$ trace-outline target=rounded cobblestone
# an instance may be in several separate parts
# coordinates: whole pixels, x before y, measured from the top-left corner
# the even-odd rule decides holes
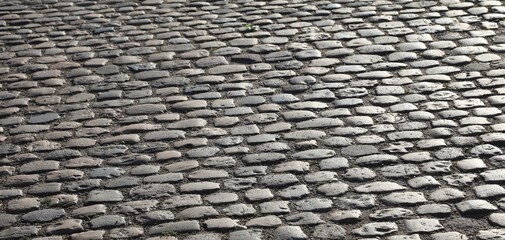
[[[0,207],[0,239],[194,239],[437,239],[503,239],[505,199],[504,123],[505,87],[503,20],[505,12],[500,1],[366,1],[360,0],[314,1],[278,0],[274,1],[102,0],[70,1],[60,0],[0,1]]]

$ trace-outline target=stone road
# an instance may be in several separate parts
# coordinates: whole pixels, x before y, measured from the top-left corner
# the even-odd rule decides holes
[[[282,0],[264,1],[242,0],[214,1],[166,0],[2,0],[0,6],[0,239],[74,240],[95,239],[204,240],[311,239],[462,240],[466,239],[505,240],[505,113],[505,34],[505,2],[496,0],[426,0]]]

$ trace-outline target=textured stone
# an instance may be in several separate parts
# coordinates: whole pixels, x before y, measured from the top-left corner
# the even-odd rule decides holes
[[[378,222],[376,223],[369,223],[365,224],[361,227],[353,230],[352,233],[361,236],[380,236],[392,233],[398,231],[398,227],[395,223],[391,222]]]
[[[62,217],[66,215],[66,212],[62,209],[41,209],[43,210],[38,210],[24,214],[20,219],[26,222],[48,222]]]
[[[438,219],[433,219],[421,218],[419,219],[411,219],[405,220],[405,224],[406,230],[410,233],[423,233],[436,231],[444,228],[443,227],[440,223]]]
[[[146,239],[150,240],[199,239],[435,239],[504,239],[505,157],[502,152],[505,141],[505,73],[502,55],[505,51],[505,10],[501,1],[349,1],[186,1],[182,0],[108,1],[3,1],[0,5],[0,206],[0,239],[74,240],[87,239]]]
[[[181,233],[188,232],[198,231],[200,230],[200,226],[198,222],[199,221],[190,220],[192,221],[182,221],[166,223],[159,224],[149,228],[148,233],[150,235],[158,235],[163,234],[169,232]]]
[[[273,233],[273,239],[278,240],[297,239],[307,239],[306,235],[300,227],[296,226],[282,226],[277,228],[276,228],[274,232]]]

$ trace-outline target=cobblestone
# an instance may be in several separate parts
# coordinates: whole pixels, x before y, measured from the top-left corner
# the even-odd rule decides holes
[[[356,0],[322,1],[281,1],[91,0],[85,1],[33,0],[0,2],[0,190],[0,239],[168,239],[436,239],[504,239],[505,163],[503,155],[505,86],[503,21],[505,11],[500,1],[368,1]]]

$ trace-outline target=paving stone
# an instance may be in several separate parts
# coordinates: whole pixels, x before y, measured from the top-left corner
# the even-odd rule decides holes
[[[15,224],[17,221],[16,215],[8,214],[0,214],[0,226],[3,227],[9,227]]]
[[[182,221],[166,223],[159,224],[149,228],[148,233],[150,235],[160,235],[169,232],[181,233],[188,232],[198,231],[200,230],[200,226],[198,222],[198,221],[191,220],[189,221]]]
[[[97,215],[101,214],[105,214],[106,208],[106,206],[102,204],[94,204],[96,205],[92,205],[75,209],[72,213],[72,216],[75,217],[79,218],[84,217],[88,217]]]
[[[398,227],[395,223],[391,222],[378,222],[376,223],[368,223],[363,225],[362,227],[352,230],[352,233],[361,236],[380,236],[392,233],[398,231]]]
[[[115,202],[122,201],[123,197],[122,193],[116,190],[94,190],[90,192],[89,193],[87,199],[86,197],[86,202],[89,203],[94,203],[111,202]]]
[[[40,226],[23,226],[19,227],[15,227],[7,228],[1,231],[0,232],[0,238],[5,239],[21,239],[26,237],[30,237],[34,236],[38,234],[40,230]]]
[[[306,185],[295,185],[282,189],[278,194],[279,196],[284,199],[297,199],[307,195],[310,193]]]
[[[320,218],[318,214],[315,214],[311,212],[302,212],[300,213],[299,213],[287,216],[286,219],[287,222],[293,225],[301,225],[299,226],[308,225],[312,225],[321,223],[325,222]]]
[[[253,240],[260,240],[262,235],[262,230],[258,229],[253,229],[249,230],[242,230],[231,232],[229,235],[230,240],[244,240],[248,239]]]
[[[83,231],[84,229],[82,225],[82,220],[76,219],[67,219],[69,220],[64,220],[60,222],[54,224],[47,227],[46,231],[50,234],[69,234]]]
[[[172,184],[164,183],[162,184],[148,184],[143,186],[132,188],[129,193],[130,196],[137,199],[144,199],[150,197],[148,196],[157,197],[164,197],[169,196],[173,193],[175,193],[175,188]]]
[[[206,228],[210,230],[219,230],[234,229],[242,227],[238,224],[238,220],[234,220],[229,218],[220,218],[218,219],[210,219],[203,222],[205,223],[203,223],[205,227]]]
[[[388,221],[406,218],[411,216],[415,213],[410,210],[402,208],[387,208],[389,209],[385,209],[379,210],[369,215],[370,219],[384,220],[388,220]]]
[[[176,218],[181,219],[187,219],[204,218],[216,216],[220,215],[219,214],[214,208],[206,206],[198,206],[200,207],[196,207],[188,208],[180,212],[176,215]]]
[[[503,177],[502,172],[503,174],[503,169],[498,169],[494,170],[490,170],[482,172],[481,175],[487,183],[488,182],[501,182],[503,181]]]
[[[426,205],[422,205],[417,208],[417,212],[420,214],[425,215],[427,214],[435,216],[441,216],[450,215],[452,211],[452,210],[449,205],[445,204],[424,204]]]
[[[114,239],[127,238],[137,237],[141,235],[143,235],[143,230],[142,228],[134,227],[128,227],[126,228],[118,228],[112,229],[110,233],[110,237]]]
[[[342,204],[342,205],[344,209],[350,209],[359,208],[357,209],[366,208],[371,208],[376,205],[376,196],[374,195],[369,194],[363,195],[364,194],[358,195],[354,194],[349,196],[341,197],[337,203]]]
[[[336,153],[332,150],[326,149],[313,149],[311,150],[307,150],[293,154],[292,156],[294,159],[307,160],[317,159],[333,157]]]
[[[497,210],[497,207],[487,201],[483,200],[466,200],[455,205],[460,212],[465,213],[485,213]]]
[[[419,219],[411,219],[405,220],[405,224],[406,230],[410,233],[423,233],[436,231],[444,228],[443,227],[440,223],[438,219],[433,219],[421,218]]]
[[[278,217],[274,215],[265,215],[267,216],[254,218],[246,222],[246,226],[251,227],[274,227],[282,225],[282,220]]]
[[[43,210],[38,210],[24,214],[20,219],[26,222],[49,222],[51,221],[65,216],[66,214],[65,210],[61,209],[41,209]]]
[[[84,239],[103,239],[105,232],[104,230],[96,230],[94,231],[88,231],[79,233],[75,233],[71,235],[71,239],[79,240]]]
[[[371,64],[381,62],[383,61],[383,58],[381,56],[377,55],[353,55],[348,57],[347,57],[344,59],[342,61],[347,64]]]
[[[332,202],[326,199],[313,198],[309,198],[307,199],[298,201],[294,203],[295,210],[296,209],[302,211],[325,211],[331,208],[332,204]]]
[[[488,218],[489,220],[489,221],[498,226],[503,226],[505,224],[504,220],[505,215],[502,214],[504,213],[492,213],[494,214],[490,214]]]
[[[386,204],[397,205],[412,205],[422,203],[427,201],[427,200],[421,192],[405,192],[401,193],[391,193],[387,195],[380,200],[384,201]]]
[[[366,155],[375,154],[379,153],[378,149],[375,147],[371,145],[354,145],[346,147],[345,147],[341,149],[341,151],[342,155],[346,156],[350,156],[357,157]]]
[[[199,192],[214,191],[220,189],[220,185],[218,183],[210,182],[196,182],[194,183],[189,183],[181,185],[180,188],[181,192],[191,193],[195,192]]]
[[[159,201],[155,200],[141,200],[139,201],[133,201],[127,202],[117,208],[117,212],[129,214],[138,214],[144,212],[150,211],[151,209],[155,208]]]
[[[249,189],[245,194],[246,199],[250,201],[260,201],[269,200],[273,198],[274,196],[269,189]]]
[[[160,210],[156,211],[152,211],[140,214],[135,217],[135,220],[143,224],[148,224],[148,225],[166,222],[173,220],[175,218],[174,214],[170,211],[166,210]]]
[[[477,234],[478,239],[484,239],[482,240],[489,239],[494,239],[492,238],[498,239],[503,238],[504,234],[504,231],[501,229],[491,229],[487,230],[483,230],[479,231],[478,236]]]
[[[374,182],[355,187],[355,191],[365,193],[380,193],[397,191],[406,189],[407,188],[403,186],[393,182],[388,182],[376,181],[378,182]]]
[[[500,185],[494,184],[485,184],[487,185],[483,185],[474,187],[474,190],[477,197],[482,198],[492,198],[502,196],[500,195],[504,194],[505,189],[503,189]]]
[[[277,240],[292,239],[307,239],[307,236],[300,227],[296,226],[281,226],[277,228],[276,228],[273,234],[273,239]]]
[[[442,185],[433,177],[431,176],[419,176],[421,177],[412,178],[407,181],[408,185],[414,188],[430,187],[434,187]]]
[[[468,239],[467,236],[458,232],[446,232],[444,233],[436,233],[431,235],[432,238],[437,240],[442,239],[449,239],[447,240],[458,239],[464,240]]]
[[[359,210],[338,210],[331,212],[328,218],[329,219],[332,221],[339,222],[344,222],[342,223],[351,222],[355,222],[360,220],[362,216],[362,212]]]
[[[266,1],[206,2],[145,0],[130,4],[119,1],[66,2],[47,0],[34,2],[18,1],[1,5],[0,110],[0,201],[6,212],[0,215],[0,239],[96,239],[145,238],[150,240],[173,239],[355,239],[502,239],[503,169],[504,116],[499,108],[505,105],[502,54],[505,38],[500,35],[504,10],[498,1],[467,2],[449,1],[367,3],[362,1],[317,2],[305,1]],[[56,209],[64,215],[43,221],[36,220]],[[33,223],[22,218],[32,215]]]

